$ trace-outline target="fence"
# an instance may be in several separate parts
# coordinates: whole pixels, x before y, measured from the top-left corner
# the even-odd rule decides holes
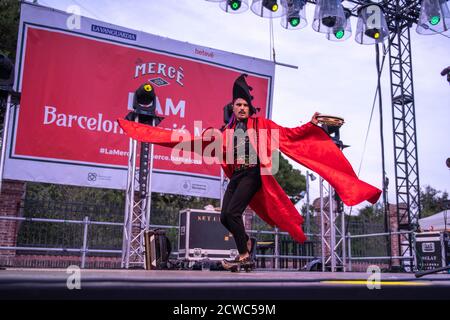
[[[0,217],[0,221],[4,220],[15,221],[17,225],[17,240],[14,246],[0,246],[0,264],[11,266],[63,267],[72,264],[79,264],[83,268],[120,268],[123,230],[123,208],[118,206],[106,206],[71,203],[57,203],[45,201],[27,200],[24,205],[22,217]],[[304,270],[310,262],[321,258],[320,219],[313,217],[307,242],[301,245],[293,241],[288,234],[272,228],[255,216],[252,221],[250,233],[258,242],[256,255],[258,268],[293,270]],[[379,233],[385,229],[381,221],[354,221],[353,217],[348,217],[346,242],[348,247],[347,263],[350,270],[364,271],[367,265],[376,263],[383,267],[387,267],[392,259],[410,259],[403,257],[390,257],[387,252],[390,236],[397,234]],[[152,228],[167,228],[167,235],[172,245],[172,251],[175,256],[178,249],[178,226],[178,210],[161,210],[153,209],[152,214]],[[6,252],[12,253],[8,257],[1,254]],[[167,225],[167,220],[175,225]]]
[[[413,234],[412,230],[402,232],[378,233],[353,235],[349,233],[346,236],[348,252],[347,263],[349,271],[365,271],[368,265],[374,264],[379,266],[380,268],[391,269],[394,264],[405,271],[409,272],[413,271],[413,261],[414,257],[410,256],[394,256],[386,254],[386,246],[390,244],[391,239],[395,239],[397,235],[404,234]]]

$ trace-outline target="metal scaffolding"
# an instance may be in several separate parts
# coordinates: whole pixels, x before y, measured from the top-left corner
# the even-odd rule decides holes
[[[2,127],[0,127],[1,140],[0,147],[1,151],[0,160],[0,193],[2,189],[3,172],[5,164],[6,156],[7,139],[9,134],[10,124],[9,122],[11,117],[10,112],[19,106],[20,102],[20,94],[12,91],[6,94],[6,99],[4,100],[0,97],[0,116],[3,115],[3,122]],[[3,114],[3,108],[5,109]],[[0,119],[1,122],[1,116]]]
[[[340,271],[346,271],[346,258],[345,225],[345,214],[343,213],[339,216],[335,212],[334,189],[320,176],[320,206],[321,228],[321,237],[322,271],[329,271],[333,272]],[[329,264],[329,268],[325,267]]]
[[[130,138],[129,145],[128,170],[126,193],[125,214],[123,232],[122,259],[121,268],[145,268],[145,257],[144,232],[149,229],[150,224],[151,204],[151,177],[153,166],[153,144],[145,143],[140,143],[140,165],[139,172],[136,168],[137,148],[137,141]],[[140,194],[135,193],[137,188]],[[135,187],[138,182],[138,188]]]
[[[395,168],[395,179],[398,231],[416,231],[420,215],[420,190],[417,145],[415,111],[412,65],[412,56],[410,38],[410,28],[413,23],[417,23],[420,10],[420,1],[414,0],[394,0],[385,3],[386,17],[390,31],[389,44],[392,114]],[[398,236],[400,256],[412,256],[413,250],[412,236],[409,232]]]

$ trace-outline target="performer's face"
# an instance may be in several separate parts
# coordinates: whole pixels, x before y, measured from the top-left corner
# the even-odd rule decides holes
[[[237,98],[234,103],[233,106],[233,112],[236,118],[239,120],[247,119],[249,117],[249,113],[250,109],[248,104],[245,100],[241,98]]]

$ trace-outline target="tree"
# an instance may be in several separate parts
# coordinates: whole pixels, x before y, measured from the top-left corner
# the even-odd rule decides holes
[[[302,175],[300,170],[296,169],[290,164],[286,158],[279,154],[279,168],[278,172],[274,176],[277,181],[285,192],[291,199],[292,202],[294,203],[293,197],[297,195],[302,191],[306,190],[306,176]]]
[[[434,214],[447,209],[449,199],[448,198],[448,192],[444,191],[439,191],[428,185],[423,189],[422,188],[420,193],[421,209],[421,217],[423,218]]]
[[[13,61],[15,60],[18,32],[18,27],[20,19],[20,2],[16,0],[0,0],[0,51],[7,56]]]

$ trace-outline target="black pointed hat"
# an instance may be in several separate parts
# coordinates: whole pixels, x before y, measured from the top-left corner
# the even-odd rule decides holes
[[[256,113],[256,109],[255,108],[252,104],[253,97],[250,93],[253,89],[247,83],[245,79],[248,75],[246,74],[241,74],[235,81],[233,87],[233,103],[237,98],[241,98],[245,100],[246,100],[249,105],[250,109],[250,113],[252,114]]]

